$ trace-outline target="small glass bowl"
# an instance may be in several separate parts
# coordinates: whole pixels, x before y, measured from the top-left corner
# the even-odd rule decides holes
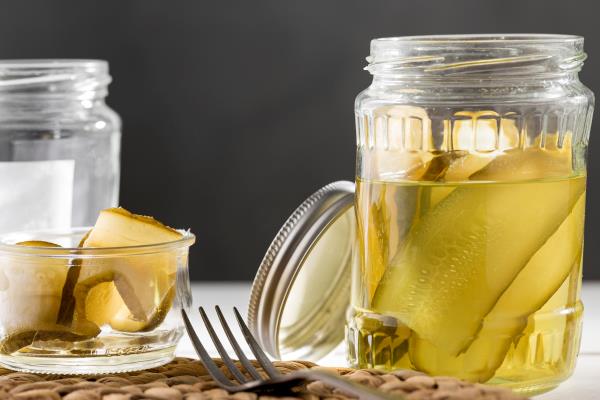
[[[68,374],[113,373],[145,369],[162,365],[173,359],[176,346],[183,333],[179,309],[189,309],[192,303],[188,267],[188,250],[195,240],[195,235],[182,230],[182,238],[171,242],[148,245],[102,248],[81,248],[76,246],[90,228],[73,228],[65,230],[52,230],[13,233],[0,236],[0,365],[15,370],[35,372]],[[64,247],[43,247],[35,243],[28,246],[15,244],[26,241],[47,241]]]

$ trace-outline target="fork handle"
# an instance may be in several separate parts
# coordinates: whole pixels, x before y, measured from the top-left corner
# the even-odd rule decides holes
[[[405,397],[397,395],[391,395],[364,385],[359,384],[343,378],[338,375],[324,371],[306,370],[298,370],[284,376],[292,379],[292,377],[301,378],[310,381],[321,381],[361,400],[401,400]]]

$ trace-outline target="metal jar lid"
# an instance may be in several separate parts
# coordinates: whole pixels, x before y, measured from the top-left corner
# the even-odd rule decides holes
[[[350,282],[352,246],[355,234],[354,197],[354,183],[347,181],[338,181],[324,187],[305,200],[291,215],[275,237],[262,261],[252,286],[248,315],[248,324],[264,349],[275,358],[287,358],[317,360],[331,351],[343,340],[346,311],[350,300]]]

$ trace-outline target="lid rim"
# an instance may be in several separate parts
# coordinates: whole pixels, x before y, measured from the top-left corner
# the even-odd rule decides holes
[[[298,253],[302,253],[303,248],[302,243],[310,243],[304,256],[310,253],[312,246],[321,236],[328,226],[353,205],[354,201],[354,183],[347,181],[338,181],[327,185],[311,195],[290,215],[269,246],[264,257],[261,262],[252,285],[248,307],[247,321],[250,329],[267,352],[277,358],[281,357],[278,341],[279,322],[284,305],[296,275],[300,269],[304,257],[298,258]],[[265,300],[274,299],[281,300],[279,306]],[[293,271],[284,272],[290,263],[294,266]],[[338,212],[328,211],[334,207]],[[286,275],[284,280],[281,275]]]

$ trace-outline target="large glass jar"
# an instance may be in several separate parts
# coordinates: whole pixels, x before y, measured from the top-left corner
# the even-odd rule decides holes
[[[352,303],[347,328],[348,355],[352,366],[388,369],[411,368],[437,375],[451,375],[470,380],[508,386],[523,392],[539,392],[553,388],[572,373],[579,345],[582,317],[580,292],[586,174],[586,154],[593,108],[593,94],[577,78],[585,57],[582,37],[558,35],[485,35],[481,36],[435,36],[376,39],[372,42],[368,69],[373,75],[373,83],[356,98],[357,156],[357,182],[355,205],[358,224],[357,247],[354,263]]]
[[[107,62],[98,60],[0,60],[0,207],[2,211],[0,222],[0,232],[94,225],[99,210],[116,205],[118,198],[121,119],[104,102],[110,80]]]

